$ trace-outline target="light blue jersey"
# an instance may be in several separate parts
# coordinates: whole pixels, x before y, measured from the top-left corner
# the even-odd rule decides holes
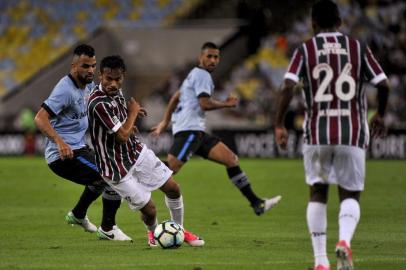
[[[74,150],[84,147],[86,144],[85,134],[88,127],[87,108],[87,104],[90,92],[95,85],[93,82],[89,84],[83,89],[78,87],[71,75],[67,75],[60,80],[54,88],[47,100],[45,100],[42,106],[50,115],[50,122],[52,126],[63,140]],[[45,146],[45,157],[48,163],[48,164],[60,158],[56,143],[46,137]]]
[[[201,108],[199,104],[198,98],[201,94],[211,96],[214,89],[214,84],[210,73],[204,69],[198,67],[194,67],[183,82],[180,89],[180,97],[179,102],[175,110],[172,114],[172,132],[175,134],[181,131],[205,131],[205,113]]]

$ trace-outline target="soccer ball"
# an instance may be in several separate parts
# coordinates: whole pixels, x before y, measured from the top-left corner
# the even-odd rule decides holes
[[[162,248],[166,249],[171,248],[176,248],[180,247],[184,240],[184,231],[182,227],[173,221],[165,221],[159,224],[158,224],[154,231],[154,238]]]

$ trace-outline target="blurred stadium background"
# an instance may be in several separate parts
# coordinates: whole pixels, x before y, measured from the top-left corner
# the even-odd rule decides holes
[[[139,123],[145,141],[159,153],[165,153],[170,145],[169,133],[154,141],[146,135],[150,127],[159,121],[170,95],[177,90],[185,75],[196,62],[201,44],[205,41],[212,41],[220,45],[222,52],[222,61],[215,73],[216,93],[220,98],[232,92],[241,99],[237,109],[209,112],[209,129],[224,139],[240,156],[251,157],[299,156],[301,147],[300,132],[303,115],[303,105],[298,94],[288,112],[287,124],[291,130],[289,149],[281,154],[274,143],[272,129],[276,93],[280,85],[293,49],[303,40],[312,35],[308,12],[312,1],[220,0],[68,0],[1,0],[0,6],[0,155],[43,154],[43,137],[35,129],[33,117],[58,80],[69,72],[72,48],[79,43],[88,43],[95,46],[98,60],[107,55],[119,54],[124,57],[128,66],[128,74],[124,90],[126,96],[134,96],[148,109],[149,117]],[[390,128],[388,138],[371,142],[369,154],[370,158],[388,158],[405,159],[406,152],[406,2],[401,0],[337,0],[343,17],[342,31],[368,43],[389,77],[392,89],[389,102],[389,110],[385,120]],[[369,85],[368,101],[371,111],[376,107],[375,90]]]

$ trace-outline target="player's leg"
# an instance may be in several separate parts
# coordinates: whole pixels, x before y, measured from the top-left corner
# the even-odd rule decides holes
[[[339,220],[339,239],[345,241],[350,247],[351,241],[360,218],[360,207],[359,200],[361,192],[359,191],[350,191],[343,188],[339,186],[338,190],[339,192],[340,205]]]
[[[101,225],[101,227],[104,231],[108,231],[112,230],[114,226],[116,226],[115,216],[121,204],[121,197],[103,180],[98,171],[95,162],[95,154],[90,149],[86,148],[78,151],[74,151],[75,155],[74,159],[78,160],[79,164],[77,170],[81,170],[81,180],[85,183],[92,183],[88,185],[91,189],[101,191],[103,192],[102,196],[103,210]]]
[[[171,219],[183,227],[184,226],[183,222],[184,218],[184,207],[183,200],[178,183],[177,184],[171,176],[160,189],[165,193],[165,201],[166,205],[170,211]],[[185,239],[184,237],[185,242],[192,246],[197,247],[202,247],[205,243],[203,239],[189,231],[185,229],[184,231]]]
[[[339,226],[339,240],[336,246],[337,264],[339,270],[349,270],[353,269],[351,242],[360,218],[360,207],[359,200],[361,192],[364,188],[365,170],[365,150],[356,147],[346,146],[339,146],[336,152],[334,160],[335,164],[335,170],[339,187],[338,189],[340,202],[340,208],[338,220]]]
[[[182,160],[177,159],[177,157],[171,154],[168,154],[167,157],[167,161],[165,163],[174,173],[175,175],[178,172],[185,163],[186,162],[180,161]]]
[[[250,203],[253,208],[256,215],[261,215],[269,210],[279,202],[282,196],[277,196],[270,199],[263,199],[257,196],[253,190],[246,174],[242,170],[239,165],[238,156],[231,151],[226,145],[217,138],[206,134],[203,142],[200,148],[195,152],[198,154],[210,160],[221,164],[225,166],[227,171],[228,176],[233,185],[240,190],[240,191]]]
[[[140,209],[141,214],[141,218],[146,227],[149,232],[153,232],[155,229],[157,225],[156,207],[152,200],[150,199],[145,206]]]
[[[353,268],[352,252],[351,247],[351,241],[354,234],[360,218],[360,207],[359,202],[360,192],[355,191],[355,192],[347,190],[339,186],[340,209],[338,218],[339,228],[339,240],[336,245],[337,267],[338,270],[352,270]]]
[[[106,185],[103,192],[102,197],[102,201],[103,209],[101,227],[104,231],[108,231],[112,229],[116,224],[116,214],[121,205],[121,199],[120,195],[115,192],[112,188],[107,185]]]
[[[327,211],[328,189],[329,186],[325,184],[315,184],[310,187],[310,198],[309,202],[307,206],[306,216],[309,233],[310,233],[313,250],[314,262],[315,270],[318,266],[321,269],[326,268],[324,269],[329,269],[330,264],[327,255]]]
[[[171,220],[175,221],[179,225],[183,226],[184,216],[184,211],[183,198],[180,192],[179,186],[178,183],[177,184],[171,176],[160,188],[161,191],[165,193],[165,203],[168,208],[170,212]]]
[[[91,203],[97,199],[101,194],[103,189],[98,188],[90,184],[94,183],[94,178],[91,181],[83,177],[85,175],[94,173],[90,169],[74,158],[75,159],[58,160],[50,164],[49,165],[50,169],[57,175],[63,178],[82,185],[86,185],[78,201],[74,207],[65,217],[68,224],[74,225],[74,224],[82,226],[86,231],[91,232],[95,232],[97,229],[97,227],[89,221],[86,215],[88,209]],[[96,179],[100,178],[99,174]]]
[[[144,187],[140,180],[144,180],[144,178],[140,178],[140,175],[144,175],[144,171],[136,171],[134,166],[127,175],[118,182],[106,181],[107,184],[118,194],[124,199],[126,200],[129,206],[132,211],[141,211],[141,217],[148,231],[152,233],[157,224],[156,213],[156,209],[154,204],[151,199],[151,192]],[[98,235],[100,239],[112,240],[133,241],[129,236],[125,235],[116,224],[111,231],[104,231],[100,226],[98,229]]]
[[[186,131],[175,134],[173,144],[170,149],[165,164],[176,174],[187,161],[191,158],[193,154],[200,145],[203,132],[195,131]]]
[[[330,269],[330,264],[327,255],[327,214],[328,186],[331,182],[330,173],[332,165],[331,158],[333,151],[329,146],[303,145],[303,156],[306,181],[310,188],[310,196],[307,208],[306,216],[308,228],[311,237],[314,259],[314,269]]]

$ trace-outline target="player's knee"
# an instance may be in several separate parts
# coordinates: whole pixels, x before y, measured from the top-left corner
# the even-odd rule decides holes
[[[310,187],[310,201],[314,202],[327,203],[328,199],[328,188],[329,186],[325,184],[315,184]]]
[[[170,187],[170,188],[166,194],[168,198],[174,199],[179,198],[181,195],[179,184],[173,180],[172,179],[172,183]]]
[[[228,156],[227,158],[227,162],[226,165],[228,168],[238,166],[239,164],[239,159],[237,155],[231,152]]]
[[[168,167],[175,173],[177,173],[181,168],[183,164],[183,163],[175,158],[168,158],[167,163],[169,165]]]
[[[165,194],[168,198],[175,199],[179,198],[181,195],[179,184],[171,177],[164,185],[161,189]]]

